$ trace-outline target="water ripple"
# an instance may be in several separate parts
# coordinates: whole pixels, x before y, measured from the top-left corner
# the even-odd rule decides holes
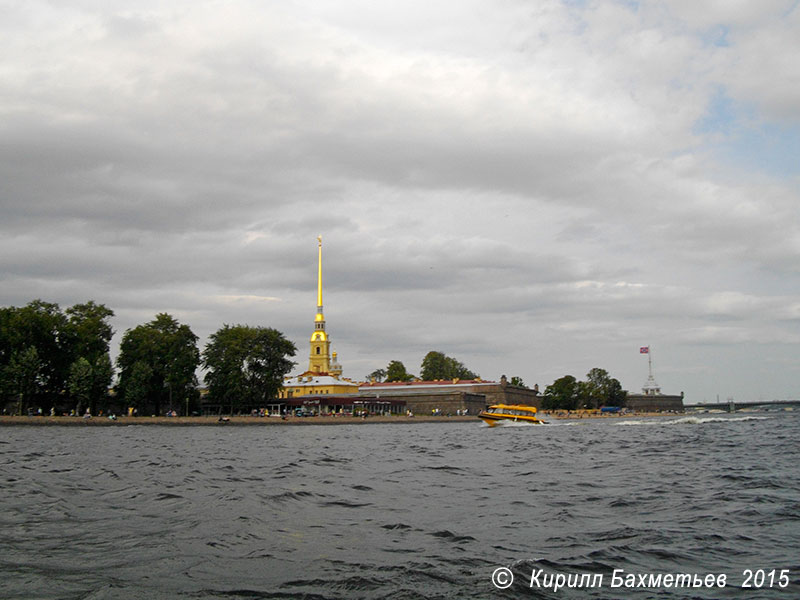
[[[547,427],[484,428],[477,422],[388,427],[377,426],[212,428],[6,428],[0,441],[0,569],[4,574],[0,596],[47,599],[188,598],[312,598],[321,599],[548,597],[521,583],[505,593],[491,587],[490,574],[505,564],[524,583],[534,568],[550,572],[610,574],[616,568],[642,572],[704,571],[734,575],[749,567],[791,568],[793,585],[798,584],[800,547],[800,485],[797,470],[800,441],[800,416],[735,416],[586,421]],[[607,590],[559,591],[559,598],[608,597]],[[682,598],[677,591],[657,590],[659,598]],[[715,597],[700,590],[695,597]]]

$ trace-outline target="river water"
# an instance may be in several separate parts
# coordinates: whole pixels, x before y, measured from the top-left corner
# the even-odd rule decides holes
[[[0,597],[34,599],[216,599],[303,598],[313,599],[392,598],[800,598],[800,413],[759,413],[697,417],[679,416],[645,420],[597,419],[547,425],[488,428],[479,422],[388,425],[205,427],[4,427],[0,429]],[[726,576],[725,587],[676,588],[656,579],[651,587],[639,587],[638,576],[685,574]],[[577,587],[552,590],[559,574]],[[637,586],[612,586],[632,574]],[[750,588],[742,588],[748,568],[754,573]]]

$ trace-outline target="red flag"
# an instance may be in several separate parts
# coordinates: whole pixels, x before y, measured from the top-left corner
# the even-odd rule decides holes
[[[644,346],[646,347],[640,347],[640,353],[643,354],[648,354],[649,352],[649,346]]]

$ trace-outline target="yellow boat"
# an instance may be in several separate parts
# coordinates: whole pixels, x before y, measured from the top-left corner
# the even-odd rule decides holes
[[[489,405],[488,409],[479,413],[478,417],[492,427],[503,421],[512,422],[525,422],[533,424],[547,424],[536,416],[537,411],[536,407],[524,405],[510,405],[500,404],[490,406]]]

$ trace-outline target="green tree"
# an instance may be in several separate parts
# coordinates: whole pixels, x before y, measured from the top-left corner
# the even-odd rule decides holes
[[[403,363],[399,361],[393,360],[388,364],[386,371],[386,382],[404,382],[413,380],[414,376],[408,373]]]
[[[296,346],[284,337],[282,333],[272,328],[225,325],[212,335],[203,352],[203,365],[208,371],[205,378],[211,398],[220,404],[229,406],[232,414],[236,408],[264,406],[269,400],[277,397],[285,376],[290,372],[295,363],[287,358],[296,354]]]
[[[68,386],[71,398],[76,402],[75,410],[77,414],[81,414],[84,406],[88,405],[92,389],[92,366],[86,358],[81,357],[71,365]]]
[[[81,400],[86,402],[92,414],[96,414],[100,408],[106,409],[109,388],[113,377],[113,367],[109,354],[109,345],[114,332],[109,322],[110,318],[114,316],[114,312],[103,305],[91,301],[75,305],[65,310],[68,320],[68,333],[71,339],[71,353],[74,359],[70,369],[70,383],[73,376],[73,367],[83,359],[88,364],[89,370],[85,372],[88,384],[88,392],[86,398],[72,398],[80,404]],[[87,368],[83,364],[79,370],[83,371]],[[72,397],[72,385],[68,388]]]
[[[587,381],[579,381],[577,384],[578,408],[587,409],[597,408],[603,401],[598,397],[599,391],[593,387],[591,383]]]
[[[438,351],[430,351],[424,357],[421,365],[420,376],[421,380],[430,381],[441,379],[451,379],[449,371],[448,357],[443,353]]]
[[[146,388],[146,399],[136,398],[141,404],[137,406],[140,410],[146,410],[161,415],[163,405],[171,409],[180,408],[193,393],[196,384],[195,371],[200,363],[200,355],[197,346],[197,337],[187,325],[182,325],[171,315],[161,312],[151,322],[126,331],[120,345],[120,354],[117,361],[120,371],[119,392],[129,405],[128,393],[134,366],[141,362],[150,368],[150,378]]]
[[[366,378],[367,381],[372,381],[374,378],[374,381],[379,382],[383,381],[387,375],[387,370],[379,368],[367,375]]]
[[[528,389],[524,382],[522,378],[517,376],[512,376],[510,380],[510,385],[514,386],[521,387]]]
[[[627,394],[622,388],[620,383],[617,379],[610,377],[609,373],[605,370],[600,368],[593,368],[587,374],[585,382],[581,382],[580,399],[582,405],[588,408],[599,408],[603,406],[624,406],[625,401]]]
[[[83,356],[90,364],[109,363],[108,348],[113,332],[107,320],[114,314],[104,306],[91,301],[68,308],[64,314],[57,304],[35,300],[21,308],[11,307],[0,309],[0,373],[9,366],[12,355],[20,353],[29,348],[35,348],[40,362],[40,371],[36,391],[37,401],[43,406],[54,405],[68,388],[72,365]],[[95,404],[105,397],[113,373],[109,373],[104,382],[91,392],[90,400]]]
[[[73,356],[76,358],[83,357],[90,363],[94,363],[99,356],[108,353],[110,340],[112,339],[114,332],[108,320],[114,316],[114,312],[103,305],[90,301],[72,306],[65,311],[68,318],[69,331],[71,338]]]
[[[127,379],[125,393],[125,400],[128,405],[137,409],[148,407],[148,400],[153,372],[149,365],[144,362],[138,361],[132,365]]]
[[[14,350],[13,322],[15,315],[16,309],[12,307],[2,307],[0,310],[0,375],[2,372],[2,368],[7,365]]]
[[[96,356],[98,357],[91,363],[92,371],[91,388],[89,397],[90,409],[94,415],[98,409],[105,409],[108,407],[109,389],[111,385],[114,373],[113,365],[108,352]]]
[[[0,319],[0,369],[10,368],[12,356],[17,355],[16,369],[23,354],[33,347],[36,351],[39,364],[37,383],[35,387],[36,401],[46,406],[52,404],[60,393],[65,389],[71,363],[70,338],[67,332],[67,320],[57,304],[34,300],[24,307],[19,308],[11,307],[3,309],[3,315]]]
[[[623,390],[621,383],[616,378],[612,378],[608,389],[606,401],[606,406],[612,406],[625,407],[627,400],[627,391]]]
[[[461,362],[438,351],[430,351],[424,358],[421,365],[421,379],[428,381],[436,380],[459,379],[477,379],[478,375],[466,368]]]
[[[573,410],[578,407],[579,395],[579,384],[574,376],[566,375],[546,387],[542,402],[542,408],[549,410]]]
[[[98,410],[106,408],[108,390],[113,374],[113,368],[108,353],[98,354],[93,363],[82,356],[71,365],[68,386],[71,399],[76,403],[75,411],[80,415],[87,406],[92,414],[97,414]]]
[[[43,384],[44,376],[43,368],[45,364],[40,360],[36,347],[29,347],[19,352],[13,353],[8,364],[3,373],[3,381],[4,393],[12,395],[17,399],[17,414],[22,415],[27,407],[31,405],[32,401],[40,391]]]

